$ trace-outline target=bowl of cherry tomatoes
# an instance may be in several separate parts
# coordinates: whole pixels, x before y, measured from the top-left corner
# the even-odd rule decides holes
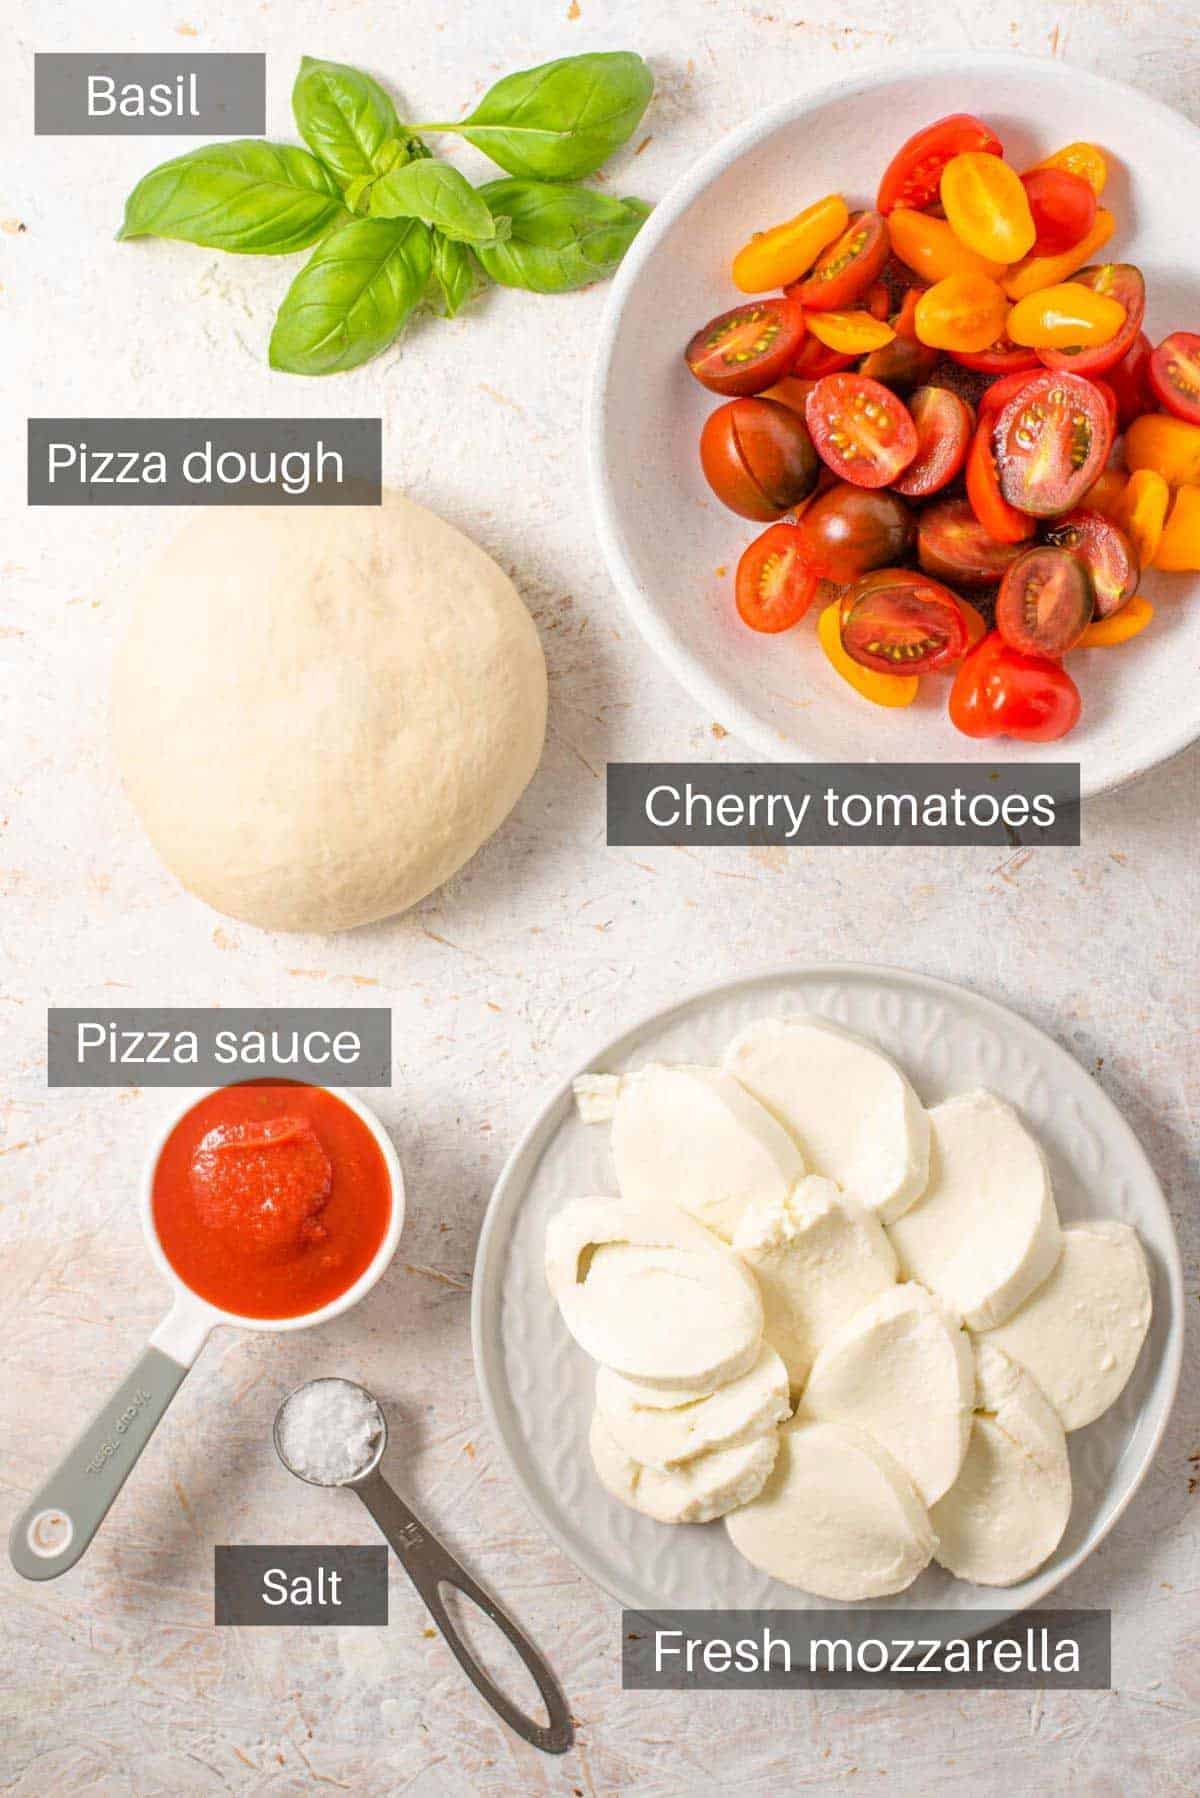
[[[593,502],[609,571],[644,635],[707,709],[759,753],[779,760],[1079,760],[1085,796],[1124,783],[1200,737],[1200,270],[1190,268],[1200,131],[1174,111],[1126,86],[1055,63],[995,55],[869,75],[773,109],[716,146],[658,207],[629,254],[610,296],[593,389],[590,425]]]

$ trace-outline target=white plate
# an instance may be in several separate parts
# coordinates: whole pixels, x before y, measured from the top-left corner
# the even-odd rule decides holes
[[[1151,1331],[1128,1386],[1106,1416],[1068,1438],[1075,1491],[1069,1526],[1055,1555],[1031,1579],[1003,1590],[969,1585],[932,1566],[907,1592],[875,1605],[1017,1612],[1046,1595],[1094,1549],[1122,1513],[1148,1468],[1166,1423],[1178,1379],[1182,1342],[1182,1277],[1178,1247],[1161,1189],[1132,1131],[1092,1078],[1053,1040],[1003,1007],[958,987],[901,971],[848,965],[787,970],[739,980],[708,990],[624,1033],[573,1073],[553,1095],[510,1158],[485,1217],[474,1274],[472,1329],[477,1374],[487,1415],[519,1486],[550,1535],[586,1574],[631,1609],[810,1607],[819,1602],[756,1571],[734,1551],[721,1524],[667,1527],[625,1508],[600,1488],[586,1449],[596,1368],[569,1336],[544,1282],[543,1243],[547,1220],[573,1195],[616,1192],[607,1129],[578,1122],[570,1079],[586,1071],[619,1072],[652,1059],[713,1063],[736,1031],[757,1017],[812,1010],[865,1035],[901,1063],[927,1106],[973,1086],[986,1085],[1018,1105],[1047,1152],[1062,1219],[1109,1215],[1135,1225],[1151,1261],[1154,1307]]]
[[[1115,786],[1162,762],[1200,736],[1200,580],[1151,575],[1144,590],[1161,605],[1150,629],[1122,649],[1081,651],[1069,663],[1084,696],[1083,721],[1063,743],[976,742],[956,732],[946,716],[946,679],[930,678],[912,708],[885,712],[858,697],[825,662],[810,620],[782,636],[755,635],[740,625],[731,603],[731,577],[742,549],[762,527],[736,517],[713,498],[699,470],[697,446],[702,421],[718,401],[689,376],[680,351],[694,329],[738,301],[728,273],[731,256],[752,227],[770,223],[833,189],[870,204],[887,159],[911,132],[952,109],[976,112],[995,126],[1019,168],[1075,137],[1095,138],[1114,159],[1105,201],[1117,215],[1117,233],[1103,254],[1141,266],[1149,284],[1147,331],[1156,342],[1171,329],[1200,329],[1200,275],[1195,264],[1195,193],[1200,180],[1200,131],[1178,114],[1135,90],[1063,64],[999,54],[922,58],[920,68],[869,73],[775,107],[719,143],[677,184],[640,232],[611,289],[595,370],[589,428],[593,508],[609,572],[644,637],[704,708],[759,754],[776,760],[1079,761],[1085,796]]]

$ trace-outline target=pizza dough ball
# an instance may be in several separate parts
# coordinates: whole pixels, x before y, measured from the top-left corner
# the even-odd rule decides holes
[[[545,664],[534,624],[511,581],[483,550],[427,509],[392,493],[381,506],[240,509],[200,516],[173,542],[143,583],[114,673],[114,732],[117,757],[128,792],[157,851],[186,887],[217,910],[267,929],[329,932],[380,920],[414,905],[464,864],[505,819],[536,769],[543,747],[547,697]]]

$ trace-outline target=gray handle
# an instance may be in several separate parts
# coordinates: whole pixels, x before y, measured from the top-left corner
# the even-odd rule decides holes
[[[96,1416],[15,1521],[10,1536],[10,1557],[16,1572],[28,1580],[54,1579],[71,1568],[83,1555],[187,1372],[187,1368],[157,1347],[148,1347],[111,1399]]]
[[[426,1528],[377,1471],[353,1487],[392,1546],[461,1667],[491,1707],[521,1737],[543,1751],[556,1754],[567,1753],[574,1741],[573,1725],[567,1703],[548,1664],[510,1618]],[[443,1585],[452,1587],[476,1604],[514,1647],[536,1683],[546,1705],[549,1723],[543,1726],[524,1714],[493,1681],[451,1621],[440,1592]]]

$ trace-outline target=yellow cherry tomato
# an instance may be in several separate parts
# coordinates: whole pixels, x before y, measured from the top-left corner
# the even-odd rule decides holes
[[[1088,491],[1081,503],[1083,509],[1097,511],[1115,521],[1118,508],[1128,484],[1127,477],[1119,470],[1107,467]]]
[[[1057,151],[1034,166],[1039,169],[1060,169],[1078,176],[1088,182],[1097,197],[1101,196],[1107,182],[1108,168],[1105,156],[1096,145],[1085,142],[1075,142]]]
[[[864,311],[806,312],[806,321],[810,334],[827,347],[839,353],[858,356],[883,347],[894,339],[895,332],[889,324]]]
[[[1152,563],[1161,572],[1200,572],[1200,484],[1180,486]]]
[[[959,240],[978,255],[993,261],[1009,265],[1030,253],[1038,236],[1026,192],[1016,171],[998,156],[968,151],[951,159],[941,174],[940,195],[947,220]]]
[[[878,672],[864,667],[850,657],[842,646],[841,633],[841,600],[826,607],[820,614],[817,627],[819,640],[830,663],[843,679],[864,697],[877,705],[890,708],[907,707],[916,697],[919,686],[919,677],[915,675],[900,675]]]
[[[834,194],[825,197],[791,219],[762,232],[755,233],[734,258],[731,272],[734,283],[742,292],[753,293],[779,288],[807,273],[822,251],[845,231],[849,222],[849,210],[841,196]]]
[[[1142,568],[1150,566],[1159,548],[1170,504],[1170,489],[1161,475],[1150,469],[1139,469],[1125,484],[1111,514],[1112,519],[1130,538]]]
[[[950,351],[981,353],[1004,336],[1008,305],[1003,291],[995,281],[985,275],[966,273],[947,277],[923,293],[917,301],[915,312],[915,329],[918,340],[926,346]]]
[[[997,279],[1004,273],[1004,265],[978,255],[960,240],[946,220],[905,208],[898,208],[889,214],[887,221],[892,247],[898,257],[930,285],[955,274],[974,273]]]
[[[1008,315],[1007,327],[1010,341],[1026,347],[1065,349],[1109,343],[1125,324],[1126,310],[1119,302],[1080,283],[1066,282],[1040,290],[1019,300]]]
[[[1011,300],[1019,300],[1041,289],[1067,281],[1071,275],[1092,261],[1096,253],[1111,237],[1115,229],[1115,218],[1111,212],[1102,207],[1097,210],[1096,219],[1091,231],[1072,249],[1056,255],[1030,255],[1010,270],[1002,283]]]
[[[1086,627],[1073,647],[1106,647],[1119,645],[1141,633],[1150,623],[1154,615],[1154,606],[1143,596],[1135,593],[1119,610],[1105,618],[1095,620]]]
[[[1171,488],[1200,484],[1200,427],[1163,413],[1148,413],[1136,419],[1125,434],[1125,459],[1132,472],[1149,469],[1159,474]]]

